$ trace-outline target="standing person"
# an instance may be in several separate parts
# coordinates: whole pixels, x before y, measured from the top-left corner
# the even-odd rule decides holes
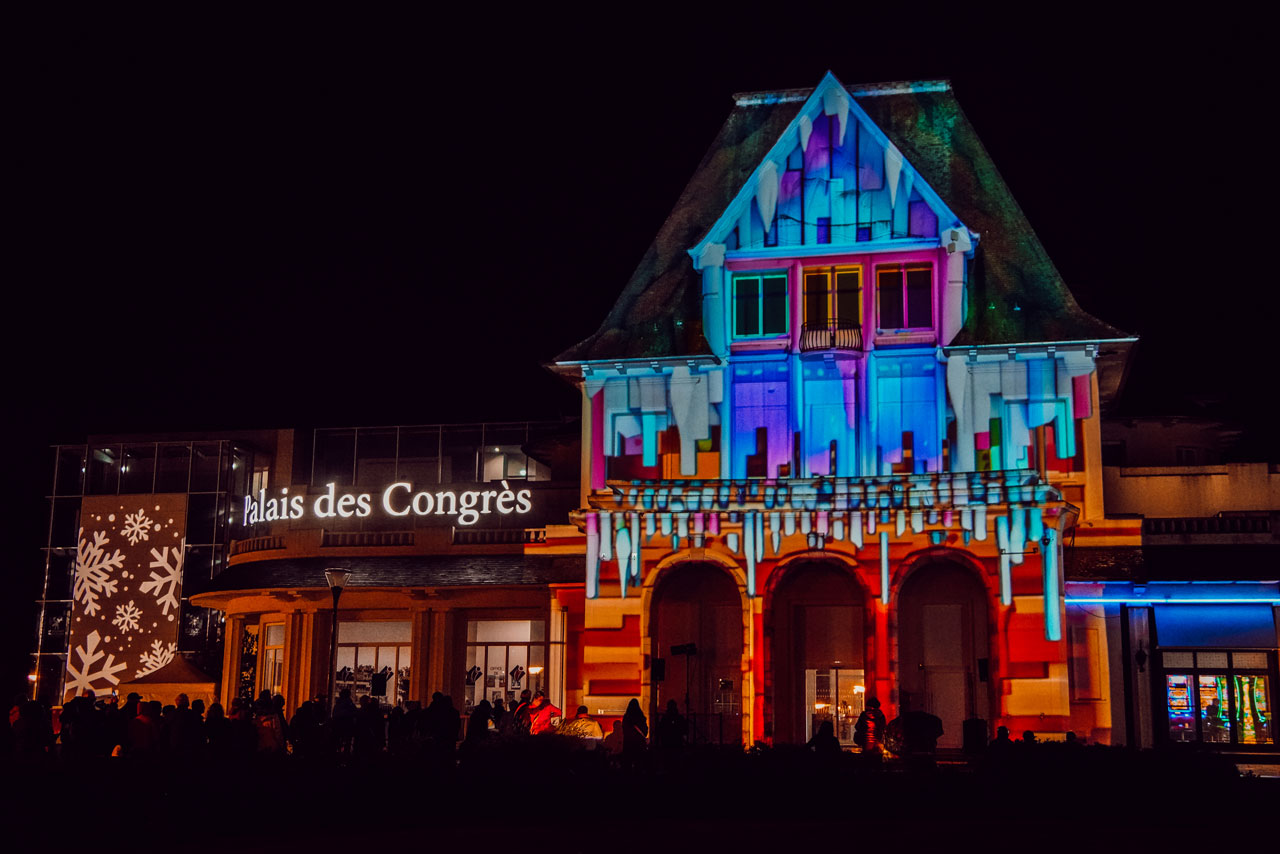
[[[882,750],[886,725],[886,719],[881,709],[881,704],[877,697],[869,697],[865,709],[859,716],[855,724],[854,743],[865,752],[878,753]]]
[[[562,711],[548,700],[543,689],[538,689],[529,706],[530,733],[536,735],[551,731],[553,719],[562,717]]]
[[[333,705],[332,716],[333,735],[336,742],[335,747],[338,752],[348,756],[352,751],[354,735],[355,735],[357,710],[351,698],[351,692],[349,688],[343,688]]]
[[[623,764],[633,769],[642,762],[646,751],[648,732],[647,720],[640,707],[638,700],[633,698],[628,705],[623,716]]]
[[[668,701],[665,711],[655,726],[655,742],[659,748],[669,751],[678,751],[684,748],[688,732],[688,723],[685,717],[680,714],[676,701],[672,699]]]

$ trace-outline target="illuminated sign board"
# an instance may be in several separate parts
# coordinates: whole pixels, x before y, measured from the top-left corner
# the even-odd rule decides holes
[[[372,493],[337,492],[336,483],[329,483],[323,493],[313,498],[301,495],[289,496],[287,487],[276,497],[267,497],[266,490],[261,490],[258,496],[245,496],[243,524],[250,525],[262,522],[300,520],[310,516],[319,519],[342,518],[366,518],[378,512],[394,517],[427,516],[456,517],[457,524],[465,526],[475,524],[482,516],[496,513],[502,516],[528,514],[532,509],[532,491],[528,489],[512,490],[504,479],[499,490],[416,490],[410,482],[396,482],[386,487],[376,499]]]

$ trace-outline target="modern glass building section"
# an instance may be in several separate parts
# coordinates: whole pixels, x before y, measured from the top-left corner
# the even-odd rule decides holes
[[[217,665],[221,654],[221,615],[190,604],[190,596],[203,590],[225,566],[232,530],[232,511],[248,492],[255,458],[253,447],[241,440],[212,438],[197,440],[163,441],[96,441],[82,445],[60,445],[53,448],[54,470],[49,496],[49,529],[43,556],[43,584],[32,673],[36,676],[35,697],[46,702],[59,703],[75,615],[77,548],[87,521],[83,511],[85,502],[115,495],[130,508],[155,495],[185,495],[184,554],[177,638],[179,652],[201,666]]]

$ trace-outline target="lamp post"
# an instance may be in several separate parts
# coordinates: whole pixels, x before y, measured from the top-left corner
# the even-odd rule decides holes
[[[325,577],[332,594],[332,624],[328,687],[328,713],[331,718],[335,699],[336,677],[336,660],[338,636],[338,603],[342,592],[351,574],[350,570],[342,568],[327,568],[325,572]]]

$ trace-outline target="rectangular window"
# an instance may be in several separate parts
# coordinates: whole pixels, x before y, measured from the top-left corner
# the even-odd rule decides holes
[[[753,337],[785,334],[788,330],[788,315],[786,275],[782,273],[735,275],[733,282],[734,312],[734,337]]]
[[[273,695],[283,693],[283,660],[285,629],[284,624],[268,624],[263,627],[262,635],[262,676],[261,689],[270,691]]]
[[[927,264],[881,266],[877,268],[877,294],[879,317],[878,327],[883,330],[904,329],[926,329],[932,327],[932,266]]]
[[[805,323],[807,327],[825,326],[832,320],[843,326],[859,324],[861,319],[860,305],[861,289],[861,269],[857,267],[808,268],[804,272],[804,295]]]
[[[350,690],[353,701],[359,702],[362,697],[369,696],[385,707],[393,706],[408,699],[411,672],[411,623],[407,621],[370,621],[366,622],[340,622],[335,670],[335,691]]]
[[[463,710],[466,715],[482,700],[518,702],[523,690],[535,691],[548,686],[546,628],[545,620],[479,620],[468,622],[464,676]]]

